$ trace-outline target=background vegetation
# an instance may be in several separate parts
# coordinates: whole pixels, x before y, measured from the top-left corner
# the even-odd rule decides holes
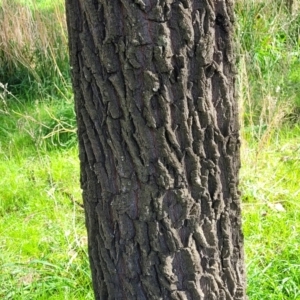
[[[79,169],[76,144],[75,123],[68,65],[68,55],[63,0],[1,0],[0,5],[0,170],[0,299],[92,299],[86,244],[86,237],[79,185]],[[300,187],[300,123],[300,16],[297,4],[290,11],[282,0],[238,0],[236,4],[238,52],[238,83],[243,141],[241,183],[248,278],[248,294],[250,299],[300,299]]]

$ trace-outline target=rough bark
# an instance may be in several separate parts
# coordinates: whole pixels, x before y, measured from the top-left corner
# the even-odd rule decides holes
[[[95,299],[236,299],[245,299],[245,287],[240,202],[238,189],[239,151],[239,130],[237,105],[235,91],[235,61],[232,38],[233,8],[231,0],[66,0],[70,53],[77,119],[81,169],[81,181],[85,210],[89,252]]]

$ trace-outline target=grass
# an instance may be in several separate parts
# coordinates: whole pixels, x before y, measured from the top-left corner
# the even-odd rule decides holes
[[[300,212],[300,188],[298,183],[300,176],[299,162],[300,158],[300,125],[293,128],[287,127],[273,133],[268,143],[261,147],[256,141],[248,143],[245,141],[242,153],[243,157],[243,166],[241,174],[241,189],[243,193],[243,207],[244,229],[248,278],[248,293],[251,299],[300,299]]]
[[[3,107],[0,114],[0,170],[2,175],[0,181],[0,232],[1,240],[0,263],[1,267],[0,276],[0,299],[92,299],[92,295],[86,248],[86,235],[84,221],[83,210],[80,205],[81,199],[81,194],[78,182],[79,173],[78,154],[75,145],[75,130],[72,124],[73,110],[67,99],[63,102],[58,99],[43,99],[24,104],[13,97]]]
[[[48,1],[30,1],[2,0],[0,3],[0,26],[2,29],[0,33],[0,83],[8,84],[11,92],[15,95],[19,96],[24,100],[28,100],[35,95],[42,97],[55,94],[58,90],[52,87],[57,85],[61,89],[69,78],[68,56],[66,27],[63,1],[58,0]]]
[[[300,79],[300,26],[300,17],[299,10],[294,10],[293,14],[289,13],[284,0],[268,1],[239,0],[236,5],[237,25],[237,39],[239,43],[239,79],[240,97],[243,109],[243,117],[244,127],[256,126],[256,128],[260,129],[258,137],[260,138],[261,128],[271,126],[274,130],[274,125],[281,124],[283,119],[289,116],[294,122],[299,118],[300,106],[300,97],[298,83]]]
[[[63,151],[38,149],[32,147],[30,152],[29,147],[18,150],[23,152],[16,156],[12,145],[12,156],[8,157],[6,151],[1,150],[1,160],[0,169],[5,176],[1,178],[1,202],[0,219],[1,247],[0,261],[1,267],[0,278],[1,282],[0,299],[92,299],[86,249],[86,238],[82,208],[76,203],[80,201],[80,191],[78,185],[73,183],[78,181],[78,168],[77,151],[72,148]]]
[[[88,261],[85,229],[79,184],[79,167],[76,143],[76,130],[69,76],[65,24],[62,0],[23,0],[15,1],[1,0],[0,5],[0,21],[2,30],[0,34],[0,170],[2,175],[0,181],[0,299],[93,299]],[[300,176],[299,162],[300,158],[300,86],[300,14],[296,6],[291,14],[282,1],[239,0],[236,5],[237,21],[239,84],[243,146],[242,157],[241,183],[247,271],[248,275],[248,294],[250,299],[272,299],[277,300],[300,299],[300,190],[299,186]]]

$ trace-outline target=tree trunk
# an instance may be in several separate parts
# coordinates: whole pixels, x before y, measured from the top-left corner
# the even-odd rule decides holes
[[[89,253],[95,299],[217,299],[246,299],[241,223],[240,197],[237,189],[239,165],[239,136],[238,113],[235,91],[235,58],[233,48],[233,8],[231,0],[66,0],[70,53],[77,119],[81,168],[81,183],[85,208]]]

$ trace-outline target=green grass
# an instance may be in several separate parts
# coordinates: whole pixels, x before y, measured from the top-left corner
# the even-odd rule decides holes
[[[88,299],[92,297],[86,249],[86,236],[82,209],[76,202],[80,203],[80,192],[78,184],[78,168],[77,151],[73,148],[63,150],[44,151],[37,149],[30,154],[24,149],[26,156],[8,157],[4,151],[0,153],[1,160],[0,169],[4,175],[1,180],[1,192],[0,229],[1,243],[0,262],[1,266],[0,279],[1,283],[0,294],[0,299]]]
[[[240,98],[243,108],[243,120],[245,126],[262,125],[268,126],[273,124],[273,120],[281,112],[280,124],[282,119],[288,116],[294,121],[299,118],[300,106],[300,96],[298,84],[300,79],[300,18],[299,9],[295,9],[293,14],[290,14],[285,6],[286,0],[268,0],[264,1],[252,0],[239,0],[236,4],[237,28],[236,36],[239,46],[239,76]]]
[[[296,126],[292,128],[283,128],[279,131],[274,132],[272,137],[263,145],[251,140],[245,141],[242,152],[243,158],[243,167],[241,173],[241,189],[243,193],[243,207],[244,229],[248,278],[248,293],[251,299],[300,299],[300,189],[299,185],[300,173],[299,163],[300,159],[300,127]]]
[[[15,27],[9,28],[9,18],[0,18],[1,27],[8,35],[0,35],[0,170],[1,174],[0,187],[0,298],[13,300],[42,299],[93,299],[88,261],[86,235],[83,210],[80,205],[81,195],[79,184],[79,166],[76,142],[76,129],[69,75],[65,26],[63,14],[63,1],[30,0],[1,0],[0,16],[17,16],[22,12],[23,18],[13,19]],[[243,143],[242,152],[241,184],[249,299],[283,300],[300,299],[300,167],[300,88],[300,15],[298,10],[290,14],[281,1],[265,1],[239,0],[236,7],[237,17],[237,37],[239,41],[239,87]],[[15,38],[15,30],[19,25],[22,30],[22,37]],[[34,30],[38,22],[40,31]],[[32,43],[32,37],[40,36]]]
[[[0,114],[0,171],[2,175],[0,181],[0,235],[1,239],[0,248],[0,299],[92,299],[88,264],[86,235],[83,214],[83,210],[80,205],[81,199],[80,190],[78,182],[79,173],[78,154],[74,143],[68,144],[62,144],[57,127],[61,120],[58,113],[55,120],[50,119],[58,107],[61,113],[67,109],[56,102],[43,101],[32,105],[23,106],[19,103],[6,107],[5,113]],[[74,132],[67,139],[75,141]],[[48,132],[52,127],[53,133],[50,137]],[[46,137],[44,124],[48,124],[46,128]]]

